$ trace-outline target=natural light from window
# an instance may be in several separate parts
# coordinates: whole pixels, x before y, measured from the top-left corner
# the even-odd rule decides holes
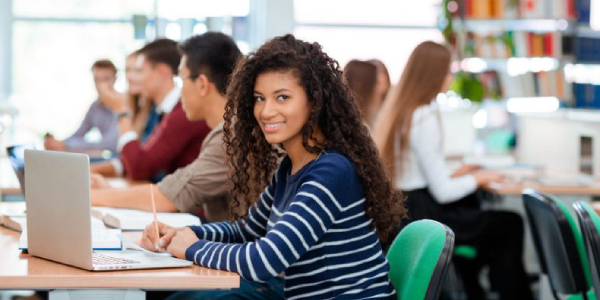
[[[319,42],[327,53],[338,61],[342,68],[350,59],[379,59],[385,63],[390,73],[391,79],[394,85],[399,78],[408,57],[414,48],[423,41],[428,40],[443,42],[443,38],[439,30],[435,27],[440,10],[440,0],[372,0],[368,1],[356,0],[330,0],[326,1],[312,0],[298,0],[294,1],[295,19],[298,25],[293,34],[302,39]]]

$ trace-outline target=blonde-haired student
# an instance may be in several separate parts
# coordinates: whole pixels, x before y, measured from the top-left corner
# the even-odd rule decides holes
[[[523,223],[521,217],[515,213],[502,211],[481,211],[475,192],[477,188],[502,178],[497,174],[479,170],[474,166],[464,166],[451,175],[447,170],[442,145],[443,138],[452,140],[452,136],[442,136],[440,113],[432,101],[439,93],[447,90],[452,79],[450,68],[451,52],[447,47],[428,41],[420,44],[413,51],[406,65],[396,90],[392,92],[380,114],[374,130],[374,136],[386,164],[394,175],[396,188],[402,191],[407,197],[408,216],[411,221],[425,218],[434,219],[446,224],[455,232],[457,245],[469,245],[477,248],[477,257],[470,259],[455,259],[455,264],[464,282],[469,299],[486,299],[478,280],[481,267],[487,264],[490,268],[490,280],[493,286],[500,294],[501,299],[532,299],[522,261],[523,241]]]

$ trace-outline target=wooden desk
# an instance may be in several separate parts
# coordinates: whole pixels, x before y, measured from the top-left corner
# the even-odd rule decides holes
[[[230,272],[214,270],[197,266],[182,268],[98,272],[87,271],[24,254],[18,249],[18,245],[20,233],[0,227],[0,289],[131,289],[154,290],[205,289],[229,289],[239,287],[239,275]],[[135,241],[141,239],[141,232],[128,233],[128,237]]]
[[[592,196],[600,196],[600,184],[575,186],[560,186],[546,185],[531,183],[504,183],[500,184],[491,184],[485,187],[484,190],[499,195],[520,195],[525,188],[532,188],[542,193],[556,195],[569,195]]]

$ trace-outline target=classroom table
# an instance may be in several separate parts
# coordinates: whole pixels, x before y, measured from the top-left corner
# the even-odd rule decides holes
[[[94,272],[84,270],[21,253],[18,247],[20,233],[0,227],[0,290],[51,290],[50,299],[68,299],[67,293],[78,293],[74,290],[84,289],[96,295],[101,294],[113,296],[118,294],[126,296],[122,299],[143,299],[145,291],[152,290],[229,289],[239,287],[240,279],[239,275],[230,272],[214,270],[198,266],[181,268],[161,269]],[[135,241],[140,241],[142,232],[126,232],[127,237]],[[87,295],[80,295],[82,300]]]
[[[545,194],[574,196],[588,199],[587,198],[595,196],[600,196],[600,183],[596,183],[591,185],[547,185],[536,183],[524,183],[509,182],[505,183],[492,183],[483,189],[489,192],[500,195],[520,195],[524,189],[531,188]]]

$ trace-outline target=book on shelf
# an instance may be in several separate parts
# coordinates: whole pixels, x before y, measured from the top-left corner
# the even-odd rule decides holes
[[[465,0],[465,14],[468,18],[481,19],[491,19],[489,18],[500,19],[505,18],[505,19],[518,17],[518,5],[513,5],[511,2],[514,0]]]
[[[478,19],[515,19],[519,18],[528,19],[572,19],[576,17],[575,6],[575,0],[464,0],[464,13],[467,18]]]
[[[600,62],[600,38],[576,37],[575,48],[575,53],[574,53],[576,61],[581,62],[593,62],[597,63]]]
[[[478,75],[478,79],[479,79],[484,89],[484,99],[498,99],[502,97],[502,92],[500,80],[500,77],[497,71],[493,70],[488,70]]]
[[[576,83],[574,82],[573,87],[575,98],[575,104],[574,102],[576,108],[591,109],[600,109],[600,85]]]
[[[579,23],[588,24],[590,23],[590,17],[591,1],[593,0],[580,0],[576,1],[577,5],[576,9],[578,18],[577,18]]]
[[[92,216],[103,221],[106,226],[115,228],[119,228],[125,231],[142,231],[150,224],[154,221],[153,213],[139,210],[125,209],[102,207],[93,207],[91,211]],[[183,227],[193,225],[200,225],[201,223],[200,219],[196,216],[186,213],[157,213],[157,217],[158,221],[172,227]]]
[[[571,85],[566,83],[562,70],[552,70],[554,71],[530,72],[512,77],[505,72],[500,73],[500,80],[502,88],[502,98],[528,97],[555,97],[562,100],[568,100],[573,98],[570,86]]]
[[[562,55],[562,34],[558,32],[539,33],[520,31],[509,31],[496,34],[481,34],[473,33],[466,36],[470,39],[474,47],[474,54],[479,57],[486,58],[534,57],[551,57],[560,58]]]

